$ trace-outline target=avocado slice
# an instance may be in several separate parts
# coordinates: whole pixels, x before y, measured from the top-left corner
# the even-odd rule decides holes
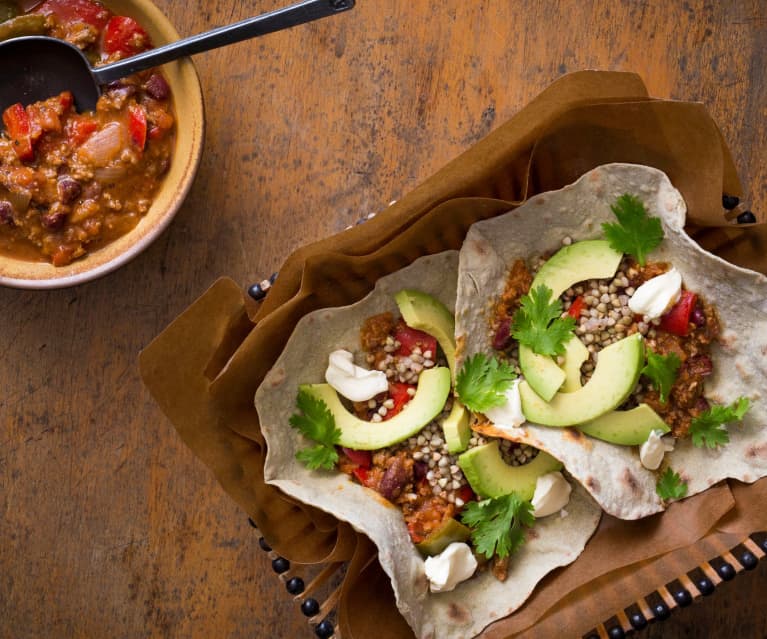
[[[419,431],[443,410],[451,388],[451,373],[446,367],[436,367],[420,373],[416,394],[402,411],[385,422],[371,422],[360,419],[348,411],[341,402],[335,390],[328,384],[313,384],[301,385],[300,389],[325,402],[335,419],[337,428],[342,430],[338,445],[357,450],[374,450],[386,447],[404,440]]]
[[[454,454],[463,452],[468,446],[471,435],[471,430],[469,424],[470,417],[469,412],[458,400],[454,400],[451,411],[442,424],[442,427],[447,447],[449,453]]]
[[[629,446],[642,444],[646,442],[652,430],[659,430],[665,433],[671,431],[669,427],[649,405],[643,403],[630,410],[609,412],[588,423],[578,425],[579,430],[591,437],[612,443]]]
[[[404,321],[409,327],[426,332],[436,338],[447,360],[449,368],[453,377],[455,376],[455,321],[453,315],[444,304],[432,296],[417,290],[409,289],[402,289],[394,297]]]
[[[562,367],[565,373],[565,380],[561,387],[561,392],[572,392],[576,391],[582,387],[581,380],[581,367],[589,356],[589,351],[585,345],[576,335],[565,344],[565,360]]]
[[[562,248],[542,265],[532,282],[531,289],[543,284],[552,290],[552,299],[556,299],[569,288],[578,282],[591,279],[600,279],[614,276],[621,261],[623,254],[610,247],[609,242],[605,240],[584,240]]]
[[[511,466],[504,461],[500,453],[498,440],[493,440],[487,444],[471,449],[459,456],[458,463],[474,492],[483,497],[497,497],[516,492],[520,498],[528,501],[532,499],[538,477],[547,473],[562,469],[562,463],[544,451],[540,451],[532,461],[522,466]]]
[[[541,266],[531,285],[531,290],[541,285],[545,285],[552,290],[552,299],[557,299],[565,291],[578,282],[590,279],[601,279],[613,276],[621,262],[623,254],[611,248],[606,240],[586,240],[563,247]],[[551,357],[535,353],[527,347],[520,345],[519,365],[523,375],[532,389],[545,401],[550,401],[566,379],[565,374]]]
[[[527,345],[519,344],[519,363],[520,369],[525,379],[532,389],[545,401],[549,401],[558,391],[566,379],[566,372],[560,368],[552,357],[537,354]]]
[[[454,542],[465,542],[471,537],[471,529],[455,519],[450,517],[431,533],[421,542],[416,545],[417,550],[426,556],[434,556],[440,554],[449,545]]]
[[[523,414],[531,422],[548,426],[571,426],[591,421],[619,406],[629,395],[635,387],[644,361],[644,346],[642,337],[638,332],[601,350],[593,375],[586,385],[575,391],[567,393],[557,393],[549,403],[540,398],[524,380],[519,386]]]

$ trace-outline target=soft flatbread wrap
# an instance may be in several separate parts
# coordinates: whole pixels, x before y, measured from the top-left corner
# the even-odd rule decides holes
[[[649,215],[661,219],[664,239],[648,256],[648,261],[669,263],[679,271],[686,289],[699,292],[716,311],[721,329],[717,340],[711,344],[712,374],[705,379],[705,402],[727,404],[745,396],[751,405],[741,423],[726,424],[730,442],[717,447],[694,446],[690,437],[679,437],[672,452],[666,453],[659,470],[649,470],[640,461],[638,445],[626,446],[595,439],[574,428],[543,426],[529,422],[515,429],[501,429],[484,419],[478,427],[482,432],[533,445],[558,458],[608,513],[622,519],[637,519],[663,510],[671,499],[661,499],[657,490],[659,474],[671,468],[687,486],[686,496],[695,495],[727,477],[750,483],[767,474],[767,279],[764,275],[735,266],[702,249],[684,231],[686,207],[682,197],[662,172],[641,165],[613,164],[597,168],[561,190],[536,195],[515,211],[471,226],[460,252],[456,321],[458,367],[475,353],[496,353],[492,323],[497,301],[503,294],[509,270],[516,261],[551,255],[565,244],[605,237],[601,224],[616,222],[610,206],[625,193],[641,199]]]
[[[257,391],[255,401],[268,450],[265,466],[265,480],[291,496],[328,512],[368,536],[377,545],[380,564],[391,580],[398,608],[419,638],[464,638],[474,636],[493,621],[505,617],[521,606],[541,579],[552,570],[575,560],[598,525],[601,511],[585,490],[575,483],[566,511],[536,521],[520,551],[511,557],[506,582],[498,581],[489,570],[481,571],[449,592],[431,592],[425,575],[424,560],[412,542],[401,512],[376,492],[355,482],[341,472],[309,469],[296,458],[297,452],[306,447],[306,439],[288,424],[296,411],[296,395],[300,384],[323,382],[329,353],[338,349],[357,350],[360,338],[360,327],[365,319],[387,312],[397,313],[394,295],[400,290],[414,287],[438,299],[453,313],[455,306],[458,258],[456,250],[420,258],[402,270],[381,278],[368,296],[351,306],[318,310],[307,315],[298,323],[282,354]]]

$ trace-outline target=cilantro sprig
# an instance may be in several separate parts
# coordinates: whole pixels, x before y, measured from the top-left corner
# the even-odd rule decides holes
[[[472,541],[477,552],[489,559],[496,555],[502,559],[516,552],[524,543],[524,527],[532,527],[535,521],[532,504],[528,501],[522,500],[515,492],[510,494],[477,502],[468,502],[461,514],[462,522],[472,529]]]
[[[559,355],[564,354],[565,348],[564,344],[572,337],[576,322],[574,317],[561,318],[563,308],[560,299],[552,299],[552,290],[544,285],[539,285],[520,299],[520,306],[514,315],[512,325],[512,336],[521,343],[529,347],[536,353],[543,355]]]
[[[672,352],[665,356],[648,349],[647,354],[647,362],[644,368],[642,369],[641,374],[650,379],[654,387],[659,393],[661,403],[666,404],[670,390],[676,380],[681,361],[677,355]]]
[[[742,420],[751,405],[748,398],[742,396],[729,405],[714,405],[692,420],[689,432],[696,447],[701,447],[705,446],[712,449],[729,442],[729,434],[724,424]]]
[[[641,266],[645,265],[647,255],[662,242],[664,235],[661,223],[658,218],[648,216],[647,211],[642,201],[634,195],[624,194],[618,198],[611,208],[619,223],[603,223],[602,228],[611,247],[616,250],[634,256]]]
[[[688,489],[687,483],[683,481],[679,475],[670,468],[667,468],[665,472],[660,477],[656,485],[656,492],[663,500],[680,499],[687,495]]]
[[[455,387],[457,395],[464,405],[474,412],[482,412],[492,407],[502,405],[506,401],[505,393],[511,386],[516,374],[510,365],[482,353],[478,353],[466,360],[457,375]]]
[[[293,414],[289,420],[290,425],[298,430],[306,437],[316,442],[316,446],[299,450],[295,457],[311,470],[322,468],[329,470],[333,469],[338,460],[338,454],[334,446],[340,440],[341,432],[336,426],[334,417],[324,401],[315,397],[305,390],[300,388],[297,396],[296,403],[301,413]]]

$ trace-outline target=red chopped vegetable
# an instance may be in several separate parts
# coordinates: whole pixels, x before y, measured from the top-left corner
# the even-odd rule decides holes
[[[437,343],[436,338],[422,331],[407,326],[404,322],[399,322],[394,338],[401,344],[397,354],[403,356],[410,356],[416,347],[420,347],[421,353],[431,351],[432,357],[436,357],[436,351]]]
[[[109,55],[117,53],[124,57],[131,56],[148,49],[151,45],[150,38],[146,32],[134,19],[124,16],[113,16],[106,25],[103,37],[103,51]]]
[[[369,469],[372,464],[372,455],[371,451],[350,449],[345,447],[341,447],[343,452],[352,462],[365,469]]]
[[[31,136],[31,126],[28,114],[24,107],[19,102],[6,109],[3,113],[2,119],[13,145],[14,150],[18,158],[23,161],[27,161],[33,159],[34,155]]]
[[[477,497],[473,491],[469,485],[464,485],[456,492],[456,497],[460,498],[464,503],[469,503],[467,502],[472,501]]]
[[[110,11],[100,4],[89,0],[47,0],[34,12],[46,15],[54,15],[60,23],[70,23],[83,22],[93,26],[99,30],[103,29],[109,20],[111,14]]]
[[[73,147],[80,147],[99,127],[98,120],[94,117],[86,115],[76,115],[68,119],[65,130],[69,144]]]
[[[568,311],[568,315],[573,318],[578,319],[585,305],[584,301],[583,296],[577,296],[573,301]]]
[[[130,105],[128,109],[129,126],[129,130],[132,141],[138,148],[143,150],[145,146],[147,137],[147,122],[146,113],[143,107],[139,105]]]
[[[679,301],[673,306],[669,312],[662,316],[659,328],[673,334],[681,336],[685,336],[689,333],[690,316],[695,306],[697,295],[687,290],[682,290]]]
[[[362,485],[367,485],[368,473],[367,469],[360,467],[358,467],[352,470],[353,474]]]
[[[408,391],[410,389],[416,389],[415,385],[396,382],[389,384],[389,396],[394,402],[393,408],[387,410],[387,413],[383,420],[387,420],[399,413],[402,409],[412,398]]]

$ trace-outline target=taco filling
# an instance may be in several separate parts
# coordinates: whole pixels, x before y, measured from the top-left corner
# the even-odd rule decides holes
[[[290,424],[318,445],[298,451],[296,457],[308,467],[342,471],[355,482],[376,492],[400,511],[411,541],[426,559],[425,570],[432,592],[446,592],[473,575],[476,570],[489,570],[500,581],[507,579],[511,555],[520,549],[536,519],[557,513],[564,518],[572,488],[560,471],[563,467],[556,459],[528,445],[470,432],[470,412],[453,396],[452,384],[455,368],[454,316],[441,301],[422,291],[404,288],[394,295],[400,314],[387,311],[366,317],[359,328],[359,347],[353,351],[340,349],[329,352],[324,384],[302,384],[298,390],[297,412],[291,416]],[[503,383],[513,381],[514,373],[508,366],[499,366],[492,373]],[[457,380],[458,388],[472,382],[462,371]]]

